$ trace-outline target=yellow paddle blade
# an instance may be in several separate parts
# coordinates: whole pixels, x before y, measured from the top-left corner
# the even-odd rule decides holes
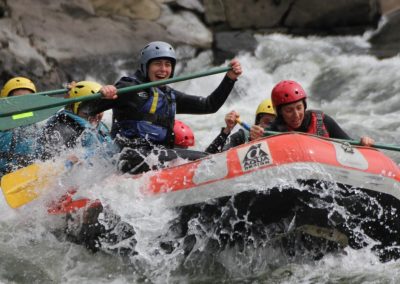
[[[45,187],[48,182],[48,177],[56,174],[56,170],[49,165],[39,164],[33,164],[31,165],[17,170],[11,173],[4,175],[1,180],[1,187],[6,200],[10,207],[15,208],[19,207],[32,201],[37,198],[39,194],[39,190]]]

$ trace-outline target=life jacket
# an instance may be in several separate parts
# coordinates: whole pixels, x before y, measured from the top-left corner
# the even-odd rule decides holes
[[[324,119],[324,113],[320,111],[312,110],[308,111],[311,115],[311,120],[306,132],[307,133],[316,135],[324,137],[329,137],[329,134],[323,121]]]
[[[89,121],[69,111],[63,110],[62,113],[67,116],[76,123],[80,126],[82,131],[79,137],[80,145],[87,150],[86,156],[93,156],[93,151],[98,147],[102,145],[111,145],[112,141],[108,127],[102,122],[99,122],[97,126],[94,127]]]
[[[38,142],[37,144],[38,132],[38,127],[35,125],[28,126],[20,127],[10,130],[6,131],[0,131],[0,171],[3,173],[8,173],[17,168],[29,165],[34,160],[39,157],[40,149]]]
[[[174,120],[176,111],[176,105],[175,94],[173,90],[168,88],[164,91],[159,88],[151,88],[148,90],[141,91],[136,95],[147,96],[148,98],[135,114],[135,119],[119,121],[113,123],[116,133],[128,139],[137,138],[141,138],[156,144],[173,145],[174,138],[173,131]],[[133,81],[139,84],[142,83],[135,77],[128,77]]]
[[[58,152],[62,148],[60,147],[72,148],[79,145],[85,149],[85,159],[94,156],[98,151],[101,156],[112,156],[116,151],[109,130],[105,124],[101,122],[95,127],[87,120],[67,110],[62,110],[55,116],[48,121],[45,129],[49,130],[46,133],[48,145],[44,146],[48,148],[47,150],[51,156]]]

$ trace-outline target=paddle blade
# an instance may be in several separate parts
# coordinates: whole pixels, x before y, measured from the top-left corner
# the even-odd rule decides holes
[[[39,166],[36,163],[27,167],[23,168],[11,173],[4,175],[1,180],[1,187],[6,200],[10,207],[15,208],[19,207],[37,198],[38,194],[35,189],[36,182],[38,179]]]
[[[32,124],[45,120],[54,114],[59,110],[62,108],[60,107],[55,107],[53,108],[45,109],[34,111],[24,113],[10,116],[6,117],[0,117],[0,131],[2,131]]]
[[[39,96],[35,94],[28,94],[26,95],[9,97],[0,99],[0,116],[3,117],[15,114],[16,113],[23,113],[40,109],[54,107],[55,107],[57,103],[60,107],[65,104],[68,104],[64,98],[45,96]]]
[[[53,166],[41,164],[33,164],[27,167],[19,169],[11,173],[4,175],[1,180],[1,187],[6,200],[10,207],[15,208],[19,207],[28,203],[32,201],[38,197],[40,189],[44,188],[49,182],[49,177],[54,176],[61,170]]]

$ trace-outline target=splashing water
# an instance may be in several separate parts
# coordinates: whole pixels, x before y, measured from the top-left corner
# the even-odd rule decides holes
[[[124,176],[108,177],[116,171],[112,165],[107,165],[99,161],[92,166],[84,165],[78,170],[59,179],[48,195],[16,210],[10,209],[2,196],[0,200],[1,215],[0,222],[0,281],[24,283],[68,283],[85,282],[89,283],[178,282],[227,282],[330,283],[334,282],[371,283],[394,283],[400,280],[398,260],[382,264],[370,249],[373,244],[359,250],[346,248],[335,254],[328,255],[321,259],[289,257],[274,239],[267,238],[275,232],[290,232],[294,222],[293,215],[282,221],[280,225],[263,227],[248,236],[253,241],[241,246],[228,246],[223,250],[216,249],[222,243],[221,234],[230,239],[235,237],[229,229],[239,225],[248,228],[252,225],[251,216],[242,213],[234,204],[238,199],[233,198],[215,209],[214,203],[205,204],[200,210],[217,210],[206,219],[197,215],[188,220],[186,233],[179,232],[180,226],[171,227],[178,216],[178,212],[165,205],[162,198],[151,200],[141,193],[140,189],[146,178],[131,179]],[[307,91],[309,108],[322,110],[336,119],[343,129],[355,139],[366,134],[382,144],[396,144],[400,139],[398,119],[400,104],[400,84],[396,75],[400,67],[400,57],[379,60],[367,54],[369,46],[365,37],[293,37],[275,34],[257,37],[259,44],[254,54],[246,53],[238,55],[244,71],[228,101],[216,114],[198,116],[190,115],[177,115],[194,130],[197,150],[204,150],[224,125],[224,115],[233,109],[239,112],[243,121],[252,124],[258,103],[269,96],[272,88],[279,80],[289,79],[299,81]],[[126,259],[102,252],[93,254],[79,245],[66,241],[62,231],[65,221],[64,217],[47,215],[47,204],[49,199],[60,196],[64,190],[71,186],[79,186],[81,195],[94,199],[98,199],[111,208],[125,222],[133,226],[136,240],[135,254]],[[289,173],[285,173],[285,178],[279,175],[269,180],[260,176],[253,180],[246,180],[242,185],[260,192],[275,185],[282,192],[294,185],[302,191],[307,192],[311,190],[309,185],[301,185]],[[319,194],[323,201],[308,203],[317,208],[329,208],[331,218],[352,218],[339,202],[329,202],[344,193],[332,181],[331,185],[323,186]],[[222,79],[222,74],[178,83],[172,86],[189,94],[205,96],[211,93]],[[184,74],[209,68],[213,58],[209,52],[205,52],[177,66],[177,72]],[[371,199],[369,205],[381,216],[387,210]],[[209,224],[219,225],[225,221],[229,223],[228,229],[219,230]],[[400,161],[398,154],[386,151],[396,162]],[[257,243],[256,235],[263,235],[268,241]],[[321,171],[318,167],[304,170]],[[353,229],[362,233],[362,226]],[[177,52],[188,54],[190,49]],[[105,119],[110,123],[110,112]]]

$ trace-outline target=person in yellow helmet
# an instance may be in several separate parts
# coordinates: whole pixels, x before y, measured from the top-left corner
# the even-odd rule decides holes
[[[25,95],[25,94],[36,93],[36,87],[33,82],[29,79],[24,77],[15,77],[6,82],[1,91],[0,96],[2,98],[14,96]]]
[[[93,155],[96,151],[96,148],[110,145],[112,141],[108,127],[101,121],[102,117],[102,113],[92,116],[87,115],[87,113],[83,112],[80,107],[81,103],[79,102],[66,106],[65,109],[60,111],[48,120],[43,132],[42,143],[44,146],[44,155],[46,159],[60,153],[61,151],[81,146],[87,150],[86,158]],[[77,83],[74,82],[69,85],[68,98],[75,98],[89,95],[97,93],[102,86],[96,82],[86,81],[81,81]],[[71,158],[71,162],[76,162],[78,158]]]
[[[40,156],[40,148],[37,142],[38,128],[37,124],[18,127],[10,130],[0,131],[0,176],[11,172],[19,168],[27,166]],[[0,97],[5,98],[15,96],[30,94],[36,92],[36,86],[30,79],[23,77],[16,77],[7,81],[0,92]]]
[[[245,129],[240,129],[236,132],[231,135],[230,136],[231,132],[236,125],[240,115],[236,111],[232,111],[225,115],[225,119],[226,127],[222,128],[220,133],[208,147],[207,146],[206,153],[215,153],[224,151],[228,149],[245,143],[250,140],[249,134]],[[258,125],[262,127],[266,127],[275,119],[276,115],[272,103],[271,99],[266,99],[261,102],[257,108],[255,116],[255,125]]]

